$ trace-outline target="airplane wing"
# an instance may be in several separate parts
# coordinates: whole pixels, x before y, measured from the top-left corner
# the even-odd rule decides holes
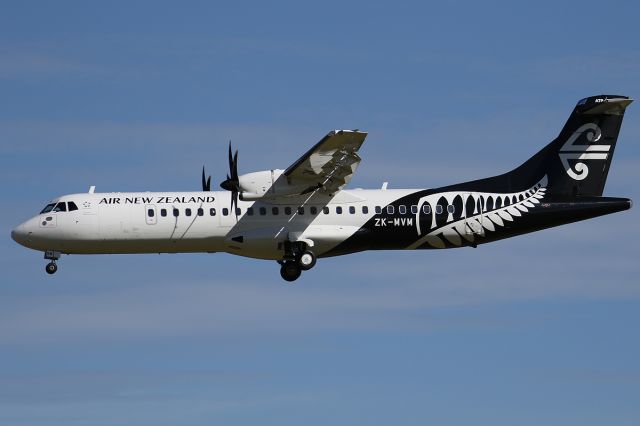
[[[301,193],[308,193],[318,189],[330,194],[334,193],[346,185],[351,179],[361,160],[358,152],[368,133],[355,130],[335,130],[330,132],[299,159],[285,170],[284,174],[289,185],[302,186],[308,188]]]

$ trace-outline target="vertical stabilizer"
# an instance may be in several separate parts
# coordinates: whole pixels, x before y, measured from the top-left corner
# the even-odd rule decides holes
[[[626,107],[631,103],[632,99],[623,96],[601,95],[582,99],[577,104],[558,137],[538,153],[522,165],[508,174],[512,183],[535,180],[546,174],[549,180],[548,191],[553,194],[571,196],[601,196],[604,188]]]

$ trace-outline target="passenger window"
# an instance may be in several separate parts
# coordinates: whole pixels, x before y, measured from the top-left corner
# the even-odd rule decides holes
[[[422,207],[422,210],[424,214],[431,214],[431,210],[430,205],[426,204],[425,203]]]
[[[198,208],[197,211],[197,215],[199,216],[203,216],[204,214],[204,210],[202,208]]]
[[[78,210],[78,209],[77,205],[73,202],[72,201],[67,203],[68,205],[68,210],[70,211],[74,211]]]
[[[389,205],[386,207],[387,213],[387,214],[392,215],[395,213],[395,209],[393,205]]]
[[[254,209],[251,207],[250,206],[247,210],[247,215],[252,216],[254,213]]]
[[[173,211],[173,215],[174,217],[178,217],[179,215],[179,210],[176,208],[174,208]]]
[[[55,212],[66,212],[66,204],[63,202],[58,202],[53,210]]]
[[[455,211],[455,206],[453,205],[448,205],[447,208],[448,213],[453,214]]]
[[[185,211],[186,216],[191,216],[192,212],[193,211],[189,208],[188,207]]]
[[[266,215],[266,208],[264,207],[260,207],[259,210],[259,214],[262,216]]]
[[[416,205],[412,205],[411,208],[411,213],[413,214],[417,214],[418,212],[418,206]]]
[[[272,214],[274,215],[278,215],[279,213],[279,208],[277,207],[272,207]]]
[[[236,211],[236,216],[240,216],[242,213],[241,209],[240,208],[236,208],[235,213]]]
[[[350,206],[349,209],[349,213],[351,214],[355,214],[355,212],[356,210],[354,206]]]
[[[210,212],[209,210],[210,216],[215,216],[216,214],[216,209],[214,208],[210,208]]]
[[[225,208],[222,209],[223,216],[228,216],[229,213],[229,209]]]
[[[364,214],[368,214],[368,210],[369,212],[368,206],[363,206],[362,209],[362,213]]]
[[[148,217],[152,217],[151,218],[155,216],[155,210],[151,208],[147,210]]]
[[[318,212],[316,207],[314,206],[313,205],[310,209],[310,213],[313,215],[316,215],[317,213]]]
[[[338,214],[342,214],[342,208],[341,206],[337,206],[336,209],[336,213]]]
[[[47,204],[40,213],[41,214],[50,212],[54,207],[55,205],[55,203],[49,203],[51,204]]]
[[[297,214],[300,215],[304,215],[304,207],[298,207],[297,210]]]
[[[403,215],[406,214],[406,206],[404,205],[400,205],[399,208],[399,213]]]
[[[375,206],[375,213],[377,214],[381,214],[382,212],[382,208],[379,206]]]
[[[287,207],[289,206],[285,207],[285,214],[287,215],[291,215],[292,211],[291,207]]]
[[[329,214],[329,207],[323,207],[322,210],[324,214]]]
[[[167,210],[165,209],[161,209],[161,211],[160,212],[162,217],[166,217],[167,215]]]
[[[442,205],[436,205],[436,214],[442,214],[443,210],[443,209]]]

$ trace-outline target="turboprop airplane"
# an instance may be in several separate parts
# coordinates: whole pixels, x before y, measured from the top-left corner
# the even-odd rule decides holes
[[[211,191],[211,177],[202,172],[202,192],[178,192],[96,193],[93,187],[86,193],[61,196],[49,202],[39,214],[16,227],[10,236],[21,245],[44,252],[47,273],[54,274],[61,254],[220,252],[279,262],[282,279],[293,281],[316,264],[318,258],[348,254],[366,250],[435,249],[470,247],[539,230],[630,209],[631,199],[602,196],[624,113],[632,99],[622,96],[601,95],[580,99],[557,138],[520,166],[502,175],[431,189],[402,189],[344,190],[361,161],[358,152],[368,134],[357,130],[333,130],[285,170],[274,169],[238,175],[238,152],[233,153],[229,144],[229,175],[220,185],[224,191]]]

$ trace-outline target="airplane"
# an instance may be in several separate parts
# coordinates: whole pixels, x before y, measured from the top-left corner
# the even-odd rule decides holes
[[[39,214],[13,229],[10,237],[25,247],[44,252],[47,273],[55,274],[61,254],[79,254],[223,252],[253,258],[278,261],[282,279],[292,282],[316,264],[317,259],[371,250],[439,249],[471,247],[548,228],[627,210],[632,206],[632,199],[602,196],[625,110],[633,100],[626,96],[601,95],[584,98],[578,102],[558,137],[517,168],[500,175],[432,189],[375,189],[344,190],[362,160],[358,153],[368,133],[357,130],[336,130],[329,133],[285,170],[275,169],[238,175],[238,150],[234,154],[229,143],[229,173],[220,185],[223,191],[211,191],[211,179],[202,168],[202,190],[195,192],[161,192],[97,193],[92,186],[88,192],[61,196],[50,201]]]

